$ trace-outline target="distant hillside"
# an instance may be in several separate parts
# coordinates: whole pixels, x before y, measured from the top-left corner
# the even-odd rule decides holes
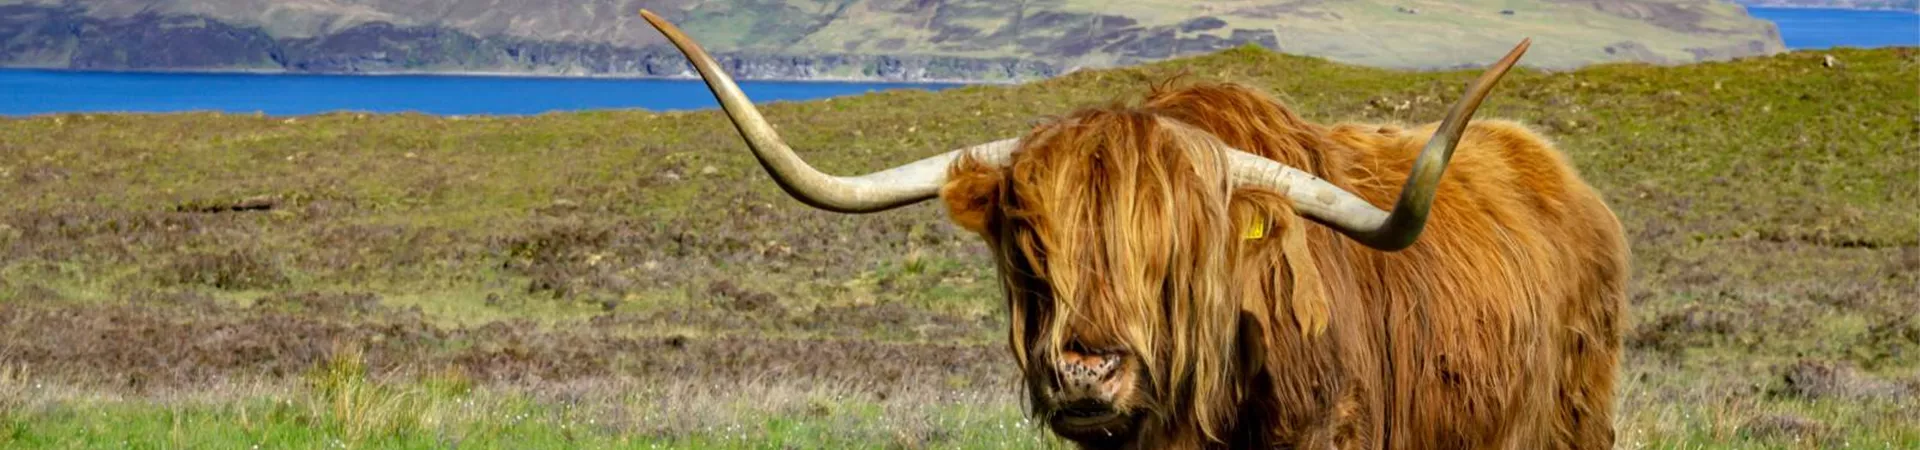
[[[1915,11],[1920,10],[1920,0],[1736,0],[1738,4],[1749,6],[1810,8],[1858,9],[1865,10],[1892,10]]]
[[[683,61],[635,13],[643,7],[659,11],[722,55],[742,78],[953,79],[986,80],[1048,76],[1081,68],[1136,64],[1249,44],[1348,63],[1397,68],[1436,68],[1486,63],[1525,36],[1536,40],[1526,63],[1556,69],[1612,60],[1678,63],[1776,53],[1784,48],[1773,24],[1749,17],[1739,6],[1719,0],[1550,0],[1521,5],[1505,0],[1350,0],[1346,1],[1152,0],[1121,2],[1077,0],[582,0],[563,6],[529,0],[0,0],[0,66],[90,69],[243,70],[314,72],[480,71],[513,73],[678,76],[687,73]]]

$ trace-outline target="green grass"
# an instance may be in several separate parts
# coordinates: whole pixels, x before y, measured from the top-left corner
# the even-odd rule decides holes
[[[804,448],[898,448],[897,442],[920,442],[925,436],[894,436],[875,431],[859,431],[892,420],[873,410],[842,413],[827,417],[763,417],[760,422],[736,428],[698,431],[675,437],[629,436],[601,429],[592,421],[568,418],[560,408],[512,401],[491,402],[486,415],[457,410],[469,417],[443,418],[439,409],[395,412],[421,417],[394,417],[390,419],[446,419],[450,422],[429,424],[413,423],[357,435],[339,430],[349,418],[311,413],[289,402],[262,398],[213,405],[183,406],[109,404],[57,409],[24,416],[12,414],[0,416],[0,444],[30,448],[386,448],[412,449],[469,448],[562,449],[585,448],[688,448],[717,449]],[[1059,448],[1038,430],[1014,419],[1013,410],[990,416],[981,412],[955,408],[952,417],[972,417],[972,424],[949,418],[937,434],[940,448]],[[425,408],[462,408],[461,399],[432,399]],[[864,405],[834,405],[838,409],[856,408]]]
[[[44,388],[19,386],[21,380],[0,378],[0,387],[28,406],[0,409],[0,445],[9,448],[656,448],[895,448],[933,445],[945,448],[1056,448],[1061,445],[1005,404],[990,407],[938,402],[905,405],[858,399],[806,388],[780,387],[765,391],[773,397],[730,398],[723,404],[703,406],[716,421],[695,424],[679,416],[689,409],[655,410],[659,395],[676,395],[650,389],[637,393],[593,392],[594,397],[544,398],[539,394],[478,387],[458,375],[441,374],[403,383],[371,379],[357,353],[347,351],[303,376],[299,385],[276,387],[229,385],[227,391],[182,398],[116,399],[78,398]]]
[[[0,119],[0,389],[0,447],[116,447],[121,439],[177,447],[328,447],[335,439],[368,447],[440,447],[455,436],[482,447],[770,447],[794,441],[805,447],[1033,447],[1051,442],[1023,423],[1004,340],[1005,317],[985,248],[931,203],[857,217],[810,210],[773,187],[716,112],[600,111],[517,117],[333,114],[293,117],[222,114],[69,114]],[[1617,423],[1624,448],[1907,448],[1920,424],[1920,271],[1920,98],[1914,49],[1817,51],[1673,68],[1621,63],[1559,73],[1524,69],[1509,75],[1479,115],[1521,120],[1553,138],[1626,223],[1634,249],[1631,321]],[[1136,94],[1175,74],[1259,85],[1313,120],[1417,123],[1437,119],[1474,72],[1391,72],[1245,49],[1127,69],[1087,71],[1033,84],[893,92],[763,107],[791,144],[828,172],[854,174],[1021,132],[1033,120]],[[272,199],[270,211],[206,211],[257,197]]]

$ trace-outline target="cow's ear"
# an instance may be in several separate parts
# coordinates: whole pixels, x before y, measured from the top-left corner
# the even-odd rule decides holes
[[[941,187],[940,196],[947,206],[950,219],[961,227],[982,235],[986,234],[988,220],[999,203],[1005,179],[1004,170],[964,157],[954,162],[945,185]]]
[[[1308,243],[1304,221],[1290,216],[1285,222],[1286,229],[1282,231],[1283,237],[1282,247],[1292,279],[1291,307],[1295,321],[1305,338],[1312,338],[1324,333],[1329,321],[1330,307],[1323,281]]]
[[[1297,215],[1289,200],[1274,191],[1256,188],[1238,190],[1230,207],[1230,216],[1239,229],[1240,243],[1236,254],[1253,273],[1242,273],[1242,277],[1278,277],[1284,263],[1286,279],[1272,278],[1271,283],[1249,291],[1243,309],[1272,308],[1272,321],[1286,321],[1299,328],[1302,338],[1312,338],[1324,333],[1330,320],[1329,298],[1308,241],[1306,221]],[[1274,289],[1290,289],[1283,297]],[[1262,260],[1272,260],[1272,265],[1254,263]],[[1281,302],[1266,304],[1274,298],[1284,298]],[[1279,259],[1271,259],[1275,250],[1279,251]],[[1281,324],[1267,322],[1273,327]]]

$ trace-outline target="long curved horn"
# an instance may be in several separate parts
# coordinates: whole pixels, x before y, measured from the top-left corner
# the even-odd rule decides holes
[[[1005,165],[1019,139],[1006,139],[948,152],[889,169],[855,177],[837,177],[820,172],[805,162],[788,146],[735,83],[701,47],[675,26],[644,8],[639,13],[688,57],[762,166],[784,191],[799,201],[818,208],[842,213],[861,213],[882,211],[930,199],[937,195],[951,165],[963,152],[973,152],[976,158],[990,164]]]
[[[811,206],[836,212],[857,213],[882,211],[933,198],[944,183],[949,165],[967,151],[986,164],[1007,165],[1020,139],[1005,139],[949,152],[881,171],[855,177],[838,177],[819,172],[796,155],[719,65],[696,43],[671,23],[644,9],[639,13],[687,56],[767,172],[788,194]],[[1384,212],[1363,199],[1313,175],[1266,158],[1235,149],[1228,151],[1235,184],[1267,186],[1287,193],[1301,214],[1319,221],[1368,246],[1390,252],[1411,246],[1423,229],[1442,173],[1473,112],[1489,93],[1494,85],[1518,60],[1531,44],[1528,38],[1488,70],[1468,89],[1467,96],[1453,106],[1417,159],[1392,213]]]
[[[1235,179],[1240,183],[1262,185],[1288,192],[1301,214],[1317,220],[1368,246],[1385,251],[1401,250],[1413,244],[1423,229],[1444,170],[1472,115],[1500,78],[1511,69],[1530,45],[1530,39],[1523,39],[1509,54],[1485,71],[1468,90],[1465,97],[1454,104],[1416,160],[1391,215],[1382,211],[1358,197],[1309,174],[1268,159],[1244,153],[1232,155]]]

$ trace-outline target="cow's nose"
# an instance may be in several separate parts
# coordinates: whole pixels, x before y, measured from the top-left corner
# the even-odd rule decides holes
[[[1074,348],[1069,348],[1061,351],[1059,363],[1060,372],[1066,389],[1092,393],[1102,391],[1099,386],[1114,374],[1114,370],[1119,364],[1122,356],[1117,352],[1100,352]]]

